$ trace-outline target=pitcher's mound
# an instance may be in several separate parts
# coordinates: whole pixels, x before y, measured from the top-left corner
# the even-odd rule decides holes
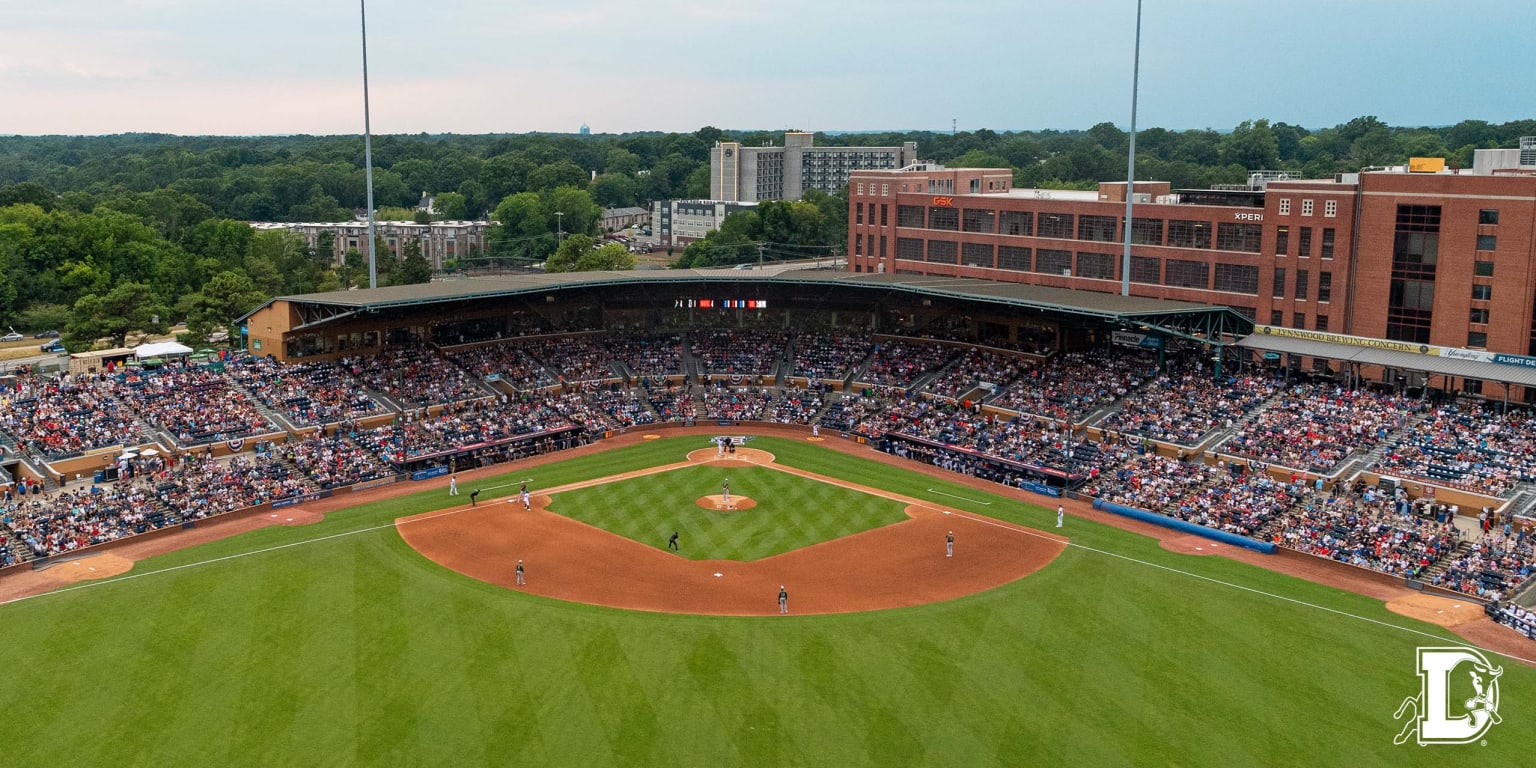
[[[718,511],[738,511],[752,508],[756,506],[756,501],[748,497],[738,496],[732,496],[728,505],[724,496],[719,494],[703,496],[697,499],[696,504],[701,508]]]

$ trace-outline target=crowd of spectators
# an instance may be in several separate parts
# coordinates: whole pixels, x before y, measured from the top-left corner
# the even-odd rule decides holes
[[[1532,550],[1533,544],[1528,537],[1494,530],[1484,534],[1465,551],[1453,555],[1443,571],[1435,575],[1430,583],[1487,600],[1499,600],[1509,595],[1536,571],[1536,557]]]
[[[491,393],[462,368],[448,361],[429,348],[421,347],[389,348],[372,355],[343,357],[339,362],[343,369],[375,390],[408,405],[420,407],[488,397]]]
[[[1097,409],[1107,406],[1124,397],[1143,382],[1157,375],[1155,358],[1143,353],[1104,348],[1055,356],[1043,365],[1031,366],[1011,384],[1003,389],[989,404],[1002,408],[1057,419],[1078,422]]]
[[[863,371],[855,377],[858,381],[878,386],[909,387],[928,372],[941,368],[958,352],[955,348],[939,343],[907,341],[883,341],[875,345],[873,353]]]
[[[52,459],[64,458],[84,451],[115,445],[134,446],[142,441],[140,427],[105,386],[99,386],[94,377],[68,375],[53,377],[27,375],[18,377],[0,393],[0,426],[16,440],[19,447]]]
[[[845,380],[852,372],[869,354],[872,348],[869,333],[842,333],[831,335],[812,335],[803,333],[795,337],[790,375],[816,380],[823,379]]]
[[[359,442],[391,464],[399,465],[420,458],[568,426],[570,422],[542,398],[525,397],[512,400],[481,400],[453,404],[436,415],[423,418],[406,417],[392,424],[357,434]]]
[[[555,371],[561,383],[589,382],[617,378],[610,364],[611,353],[602,342],[600,337],[592,335],[558,337],[543,337],[522,342],[523,351],[530,357],[542,363],[546,369]]]
[[[954,399],[963,396],[983,383],[991,384],[1000,390],[1020,376],[1033,364],[1024,358],[971,348],[965,351],[950,366],[928,383],[925,389],[939,396]]]
[[[1223,466],[1208,466],[1200,462],[1187,462],[1149,452],[1133,452],[1127,447],[1121,449],[1108,460],[1097,478],[1084,489],[1086,493],[1118,504],[1161,514],[1208,527],[1246,536],[1253,535],[1270,522],[1286,515],[1306,494],[1305,486],[1286,483],[1261,472],[1235,474]]]
[[[787,338],[783,332],[737,330],[731,331],[715,330],[695,332],[689,336],[690,353],[699,360],[701,374],[752,375],[777,375],[779,357],[785,349]]]
[[[679,421],[688,421],[697,418],[697,403],[688,388],[683,385],[662,385],[653,383],[651,387],[645,389],[647,400],[659,420],[664,422]]]
[[[848,392],[831,403],[821,418],[819,423],[829,428],[846,432],[852,432],[862,426],[877,421],[871,417],[885,409],[892,398],[899,397],[899,393],[891,390],[867,389],[858,392]]]
[[[1448,485],[1491,496],[1504,496],[1519,482],[1536,480],[1536,421],[1531,412],[1523,409],[1501,413],[1497,408],[1486,405],[1451,403],[1436,409],[1421,421],[1379,461],[1377,466],[1383,471],[1437,484]]]
[[[522,392],[555,385],[557,381],[555,375],[527,354],[523,345],[515,341],[504,341],[467,348],[448,353],[451,360],[482,379],[492,376],[499,376],[501,381]]]
[[[176,365],[152,371],[130,371],[108,375],[104,380],[110,383],[113,396],[126,404],[146,421],[164,429],[185,446],[278,431],[243,392],[231,386],[230,379],[220,372],[201,367]]]
[[[574,390],[558,395],[551,395],[548,399],[549,405],[571,423],[582,427],[590,432],[600,433],[610,430],[620,430],[639,425],[652,423],[656,420],[644,396],[628,389],[604,386],[592,386]]]
[[[302,439],[278,447],[278,453],[292,463],[321,489],[333,489],[392,475],[395,471],[373,454],[363,449],[346,436],[340,434],[329,436],[316,432]]]
[[[681,335],[672,334],[653,338],[640,336],[616,336],[608,338],[605,343],[610,358],[624,364],[633,375],[639,378],[661,378],[683,374]]]
[[[764,415],[771,398],[766,390],[754,387],[731,388],[715,387],[706,387],[704,391],[704,415],[710,419],[741,421],[764,421]]]
[[[267,406],[279,412],[293,424],[300,427],[354,420],[383,412],[383,407],[371,397],[360,383],[350,378],[338,366],[322,363],[281,364],[271,357],[247,356],[230,361],[225,366],[229,376]]]
[[[1363,497],[1341,492],[1326,496],[1315,494],[1284,518],[1273,534],[1273,541],[1278,545],[1398,576],[1419,578],[1434,564],[1453,550],[1460,538],[1455,525],[1395,504],[1389,497],[1378,496],[1372,488]]]
[[[1190,446],[1197,445],[1214,430],[1233,425],[1279,391],[1282,382],[1266,376],[1229,377],[1215,382],[1208,373],[1197,368],[1158,376],[1122,400],[1120,408],[1100,421],[1098,426],[1107,430]]]
[[[1245,425],[1222,449],[1232,454],[1305,471],[1329,473],[1356,452],[1369,450],[1402,426],[1422,405],[1419,401],[1400,396],[1323,384],[1301,384],[1285,391]]]
[[[1490,605],[1490,615],[1494,620],[1511,628],[1532,640],[1536,640],[1536,612],[1511,602],[1501,605],[1494,603]]]
[[[772,397],[768,405],[768,413],[763,417],[769,421],[784,424],[808,424],[823,407],[823,391],[819,386],[809,388],[785,388],[781,393]]]

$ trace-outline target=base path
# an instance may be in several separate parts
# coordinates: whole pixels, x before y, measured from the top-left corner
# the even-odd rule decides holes
[[[548,495],[537,496],[532,512],[507,504],[434,512],[397,521],[403,539],[431,560],[476,579],[548,597],[589,604],[648,611],[712,615],[776,615],[779,587],[787,589],[791,614],[829,614],[912,606],[957,598],[1010,583],[1043,567],[1064,550],[1066,539],[999,521],[966,519],[941,506],[772,464],[771,453],[738,451],[734,458],[717,459],[712,451],[696,451],[688,456],[690,464],[726,465],[747,462],[906,502],[907,520],[752,562],[689,559],[547,511]],[[546,490],[550,495],[579,486],[619,481],[654,469]],[[956,532],[956,556],[945,557],[945,536],[950,529]],[[525,562],[526,586],[515,587],[516,561]]]

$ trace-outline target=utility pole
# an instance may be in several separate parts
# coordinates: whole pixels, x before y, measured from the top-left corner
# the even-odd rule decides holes
[[[563,244],[563,238],[564,234],[563,227],[563,212],[557,210],[555,214],[557,217],[557,247]]]
[[[1133,217],[1137,103],[1139,84],[1139,51],[1141,38],[1142,2],[1138,0],[1137,7],[1133,61],[1133,83],[1127,165],[1127,187],[1125,193],[1126,208],[1124,230],[1121,296],[1130,296],[1130,278]]]
[[[371,131],[369,107],[366,39],[366,0],[360,0],[362,47],[364,109],[365,125],[365,161],[367,220],[369,288],[377,288],[377,270],[373,179],[371,153]]]
[[[758,261],[757,267],[760,271],[763,267],[763,263],[764,243],[757,243]]]

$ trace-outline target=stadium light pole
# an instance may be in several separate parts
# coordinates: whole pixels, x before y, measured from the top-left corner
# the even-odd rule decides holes
[[[362,46],[363,88],[365,131],[365,178],[366,190],[369,288],[377,288],[377,271],[373,174],[371,156],[371,129],[369,104],[366,23],[366,0],[360,0],[360,11]]]
[[[1139,53],[1141,34],[1142,0],[1137,0],[1137,5],[1133,62],[1133,81],[1127,167],[1127,187],[1125,195],[1126,208],[1124,230],[1121,296],[1130,296],[1130,276],[1134,194],[1134,179],[1136,135],[1137,101],[1139,85]]]

